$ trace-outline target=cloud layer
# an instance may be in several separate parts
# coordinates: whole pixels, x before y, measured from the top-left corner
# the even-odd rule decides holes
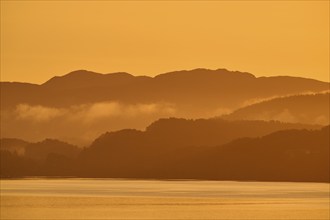
[[[87,104],[76,106],[72,106],[68,108],[56,108],[38,105],[20,104],[16,106],[15,113],[16,119],[21,120],[27,120],[37,122],[48,122],[52,120],[57,119],[64,117],[68,120],[73,121],[71,120],[78,121],[85,123],[93,123],[101,120],[118,117],[123,118],[131,118],[145,116],[149,115],[160,114],[173,115],[176,111],[174,105],[165,103],[155,103],[139,104],[131,105],[123,104],[116,102],[98,102],[100,103]]]

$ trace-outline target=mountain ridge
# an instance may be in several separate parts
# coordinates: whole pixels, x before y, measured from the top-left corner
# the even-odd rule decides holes
[[[2,178],[10,178],[30,176],[73,176],[91,178],[125,178],[180,179],[223,180],[248,181],[270,181],[329,182],[329,125],[315,129],[291,129],[275,131],[260,136],[250,137],[241,137],[219,145],[201,146],[197,143],[190,145],[179,145],[179,147],[171,147],[168,142],[162,147],[148,145],[150,137],[143,137],[144,132],[130,129],[103,134],[88,147],[73,155],[60,152],[64,149],[57,152],[46,150],[47,156],[39,144],[48,141],[31,144],[38,147],[42,157],[21,156],[6,151],[0,151],[1,160],[0,173]],[[49,141],[61,145],[63,142]],[[142,140],[146,144],[140,144]],[[182,138],[188,141],[184,136]]]
[[[309,79],[294,77],[256,77],[249,73],[222,69],[212,70],[200,68],[199,69],[169,72],[154,77],[142,76],[135,76],[122,72],[107,74],[101,74],[85,70],[74,71],[61,77],[56,77],[41,85],[1,82],[1,126],[6,126],[6,130],[1,130],[1,137],[18,137],[29,140],[39,140],[45,137],[52,137],[69,141],[76,139],[81,144],[85,139],[91,140],[100,134],[108,130],[116,130],[126,128],[143,129],[150,123],[160,118],[172,117],[197,119],[215,117],[234,111],[252,100],[261,100],[273,97],[310,92],[317,93],[329,89],[329,83]],[[34,127],[35,131],[31,131],[30,126]]]
[[[328,92],[315,94],[301,94],[289,96],[273,98],[273,99],[263,101],[248,105],[238,109],[227,115],[221,117],[230,120],[263,120],[267,121],[272,120],[277,120],[285,122],[298,122],[310,124],[316,123],[325,125],[329,124],[330,100],[330,95],[329,90]]]
[[[128,75],[126,76],[136,77],[157,78],[172,75],[178,74],[195,73],[199,71],[218,73],[227,73],[243,75],[253,78],[257,79],[272,78],[291,78],[304,79],[321,82],[330,83],[330,82],[328,82],[311,78],[302,77],[286,75],[268,76],[261,76],[257,77],[253,74],[248,72],[233,70],[229,70],[225,68],[212,69],[202,68],[194,68],[196,69],[184,70],[179,70],[166,72],[158,74],[154,76],[140,75],[135,75],[130,73],[124,72],[101,73],[89,70],[82,69],[69,72],[63,75],[58,75],[53,77],[49,79],[43,83],[38,84],[38,83],[23,82],[13,81],[0,81],[0,83],[20,83],[25,84],[42,85],[47,83],[53,79],[65,78],[74,76],[76,77],[81,76],[85,76],[87,75],[96,77],[109,76],[119,74]]]

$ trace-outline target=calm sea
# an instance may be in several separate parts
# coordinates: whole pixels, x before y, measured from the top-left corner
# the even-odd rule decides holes
[[[329,183],[299,183],[267,182],[242,182],[220,181],[176,181],[105,179],[73,179],[35,179],[1,180],[1,206],[0,219],[96,219],[167,219],[237,219],[260,219],[275,220],[286,219],[291,220],[302,219],[317,220],[330,218],[329,209]]]

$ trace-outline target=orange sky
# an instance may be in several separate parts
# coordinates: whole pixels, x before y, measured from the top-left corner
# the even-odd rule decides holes
[[[103,73],[124,71],[137,75],[154,75],[169,71],[202,67],[211,69],[224,68],[251,72],[258,76],[289,75],[306,77],[329,81],[329,1],[257,1],[253,2],[239,1],[228,2],[222,1],[199,2],[195,1],[146,2],[86,1],[1,1],[1,81],[20,81],[41,83],[55,75],[62,75],[73,70],[86,69]]]

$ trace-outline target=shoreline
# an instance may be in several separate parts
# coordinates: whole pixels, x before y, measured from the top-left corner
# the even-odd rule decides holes
[[[4,177],[6,178],[0,177],[0,181],[5,180],[55,180],[64,179],[71,180],[69,179],[76,180],[111,180],[132,181],[169,181],[167,182],[176,181],[202,181],[223,182],[234,182],[251,183],[255,182],[274,183],[321,183],[330,184],[330,181],[304,181],[282,180],[248,180],[226,179],[193,179],[161,178],[125,178],[119,177],[121,178],[109,177],[90,177],[68,176],[26,176],[24,177]]]

